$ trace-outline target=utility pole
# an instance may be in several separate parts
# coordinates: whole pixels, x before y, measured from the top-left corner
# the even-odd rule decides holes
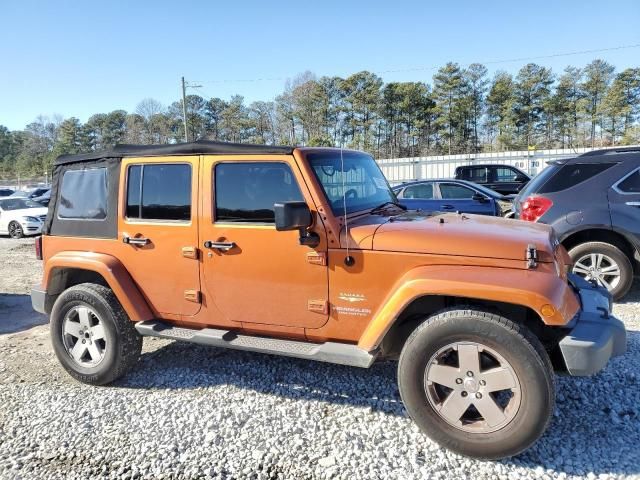
[[[182,89],[183,115],[185,142],[189,143],[188,142],[187,118],[186,95],[186,86],[184,77],[185,76],[181,77],[182,83]]]

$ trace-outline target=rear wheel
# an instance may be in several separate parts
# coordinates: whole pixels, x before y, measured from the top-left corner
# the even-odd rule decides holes
[[[69,288],[60,295],[53,306],[50,319],[50,330],[53,347],[57,357],[69,374],[81,382],[97,385],[107,384],[122,376],[134,366],[141,352],[142,338],[135,329],[133,324],[110,289],[98,284],[84,283]]]
[[[8,232],[11,238],[18,239],[23,237],[24,236],[24,232],[22,227],[18,222],[14,221],[13,221],[9,223],[8,228]]]
[[[445,447],[462,454],[478,458],[495,459],[515,455],[532,445],[544,432],[553,412],[555,395],[554,375],[548,356],[537,338],[525,328],[502,317],[475,309],[457,309],[443,312],[429,318],[411,334],[401,353],[398,373],[400,392],[409,415],[428,436]]]
[[[590,281],[595,281],[609,291],[615,300],[622,298],[631,288],[633,281],[633,267],[628,257],[618,248],[610,244],[602,242],[588,242],[576,246],[568,252],[573,261],[572,272]]]

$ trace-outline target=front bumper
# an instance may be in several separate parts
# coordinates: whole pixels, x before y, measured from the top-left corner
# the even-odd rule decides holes
[[[603,369],[612,357],[623,355],[626,350],[626,332],[624,323],[610,314],[612,305],[611,298],[607,291],[601,287],[594,286],[580,277],[570,274],[570,281],[579,294],[582,307],[570,324],[571,332],[560,341],[559,346],[569,374],[575,376],[585,376],[592,375]]]
[[[34,222],[21,220],[20,223],[22,227],[24,235],[36,235],[40,234],[42,230],[43,224],[42,222]]]

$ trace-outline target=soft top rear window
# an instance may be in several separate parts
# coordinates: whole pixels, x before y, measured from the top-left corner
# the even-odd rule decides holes
[[[107,168],[91,168],[93,169],[74,170],[66,171],[63,175],[58,208],[58,218],[65,219],[104,220],[107,215]]]

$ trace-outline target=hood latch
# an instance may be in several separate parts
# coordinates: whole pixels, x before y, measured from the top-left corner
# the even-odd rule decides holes
[[[538,264],[537,262],[538,258],[538,254],[537,249],[534,244],[529,244],[527,247],[526,253],[527,267],[530,268],[536,268]]]

